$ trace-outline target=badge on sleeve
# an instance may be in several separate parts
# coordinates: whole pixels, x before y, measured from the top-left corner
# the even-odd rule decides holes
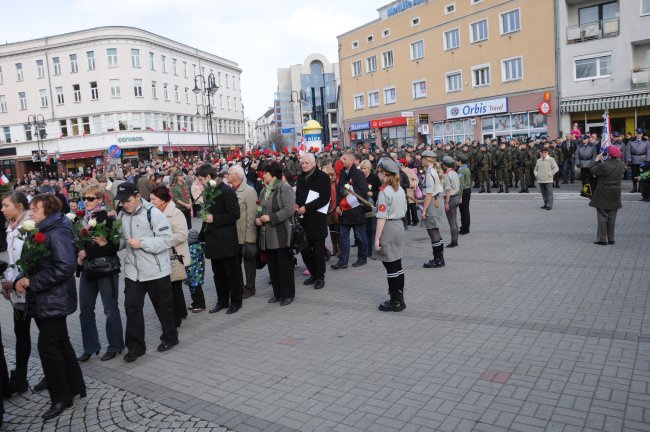
[[[386,205],[384,204],[380,204],[378,208],[378,211],[382,213],[385,212],[386,212]]]

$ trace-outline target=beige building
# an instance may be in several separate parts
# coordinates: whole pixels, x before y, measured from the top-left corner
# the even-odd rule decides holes
[[[498,0],[400,0],[379,8],[379,18],[338,37],[342,100],[345,133],[341,133],[346,145],[405,145],[427,142],[463,141],[468,138],[554,135],[558,134],[555,54],[554,1]]]

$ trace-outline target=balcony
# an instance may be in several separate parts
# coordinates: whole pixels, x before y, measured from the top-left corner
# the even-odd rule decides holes
[[[620,25],[619,18],[614,18],[605,20],[597,21],[579,25],[567,27],[567,43],[578,43],[610,37],[615,37],[619,35],[619,29]]]
[[[650,69],[646,69],[636,72],[632,72],[632,78],[631,76],[632,85],[632,89],[635,90],[650,89]]]

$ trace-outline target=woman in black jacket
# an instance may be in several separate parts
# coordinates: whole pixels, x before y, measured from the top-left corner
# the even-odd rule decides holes
[[[65,408],[71,407],[74,396],[86,397],[86,387],[81,370],[69,338],[66,321],[66,317],[75,311],[77,302],[75,278],[76,263],[75,250],[71,246],[74,242],[74,234],[72,222],[61,213],[61,203],[53,194],[41,194],[34,197],[30,205],[31,216],[38,232],[28,235],[26,242],[41,241],[49,255],[30,255],[35,264],[17,277],[15,287],[18,292],[26,292],[27,313],[34,318],[39,330],[38,349],[52,405],[42,416],[44,420],[59,416]],[[21,259],[29,257],[24,246]]]
[[[79,251],[77,257],[77,262],[81,267],[79,290],[79,304],[80,312],[79,316],[83,345],[83,354],[77,358],[81,362],[86,362],[91,358],[93,353],[99,354],[101,348],[95,318],[95,307],[97,295],[101,296],[106,322],[106,334],[108,342],[106,353],[101,357],[102,361],[111,360],[124,349],[124,334],[118,302],[119,268],[119,259],[117,255],[119,246],[103,237],[94,237],[85,243],[83,250]],[[108,216],[104,203],[105,191],[98,185],[91,185],[84,189],[82,195],[85,205],[85,213],[81,221],[84,227],[92,230],[92,226],[104,223],[109,231],[112,227],[113,219]],[[101,259],[118,264],[112,270],[101,272],[88,271],[88,264]]]

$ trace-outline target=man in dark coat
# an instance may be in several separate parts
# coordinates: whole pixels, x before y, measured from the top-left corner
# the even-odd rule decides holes
[[[311,275],[303,284],[307,285],[314,284],[314,289],[320,289],[324,287],[325,265],[325,240],[328,234],[327,215],[331,194],[330,181],[329,176],[316,166],[315,157],[311,152],[301,156],[300,162],[302,172],[297,181],[296,198],[296,210],[302,217],[301,222],[306,232],[306,236],[309,244],[302,252],[302,258]],[[324,212],[318,211],[324,207]]]
[[[242,278],[240,252],[236,223],[240,216],[240,209],[236,193],[219,179],[216,171],[211,165],[205,164],[197,169],[196,174],[205,187],[204,195],[204,202],[208,207],[202,229],[205,236],[205,257],[211,260],[217,294],[217,305],[208,312],[215,313],[227,308],[227,314],[235,313],[242,307]],[[209,201],[212,194],[205,191],[216,187],[211,204]]]
[[[617,211],[622,207],[621,196],[621,183],[622,175],[625,170],[625,166],[621,159],[621,149],[611,144],[607,149],[608,159],[602,162],[603,154],[598,154],[595,159],[590,171],[593,176],[597,177],[598,181],[589,205],[597,209],[597,218],[598,224],[597,239],[593,244],[602,245],[615,244],[614,234]]]
[[[335,270],[338,269],[347,268],[349,258],[350,244],[349,233],[353,228],[355,238],[358,245],[358,258],[352,267],[358,267],[366,264],[368,255],[366,234],[365,229],[365,211],[362,205],[351,206],[350,202],[355,203],[356,199],[346,196],[348,188],[352,189],[356,194],[362,197],[366,197],[368,192],[368,186],[364,174],[354,166],[354,153],[350,151],[343,153],[341,160],[344,167],[340,174],[337,191],[337,211],[339,215],[341,243],[341,249],[338,262],[330,267]]]

